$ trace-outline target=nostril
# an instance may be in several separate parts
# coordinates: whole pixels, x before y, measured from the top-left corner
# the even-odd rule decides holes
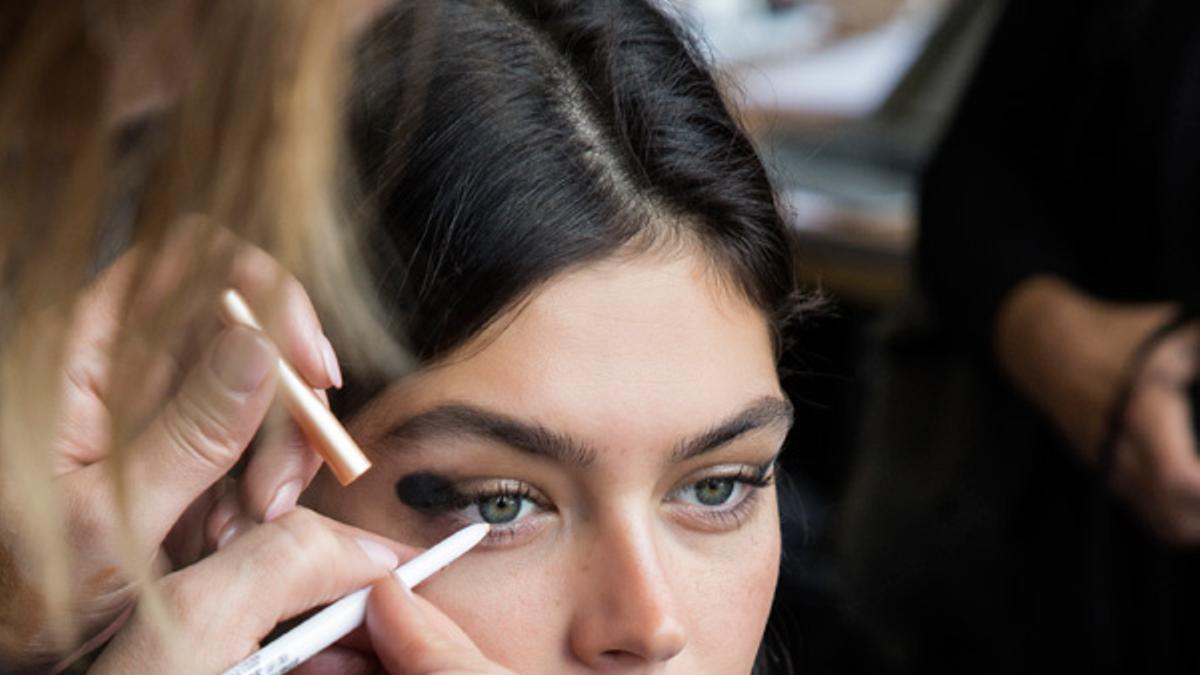
[[[644,661],[643,658],[631,652],[623,650],[608,650],[601,653],[602,659],[615,664],[622,664],[633,661]]]

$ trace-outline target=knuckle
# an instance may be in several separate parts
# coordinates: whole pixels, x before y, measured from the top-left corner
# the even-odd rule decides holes
[[[396,650],[417,672],[435,672],[445,670],[447,665],[461,665],[453,663],[453,659],[449,659],[451,664],[446,663],[448,654],[452,654],[452,648],[440,637],[428,630],[416,630],[393,636],[396,641]]]
[[[320,329],[319,321],[307,291],[299,280],[289,273],[280,279],[278,293],[280,303],[287,315],[285,320],[292,324],[304,335],[308,335],[315,331],[319,333]],[[307,346],[307,339],[302,344]]]
[[[290,298],[290,288],[293,284],[302,290],[302,286],[296,278],[290,274],[280,262],[267,251],[252,244],[241,242],[234,261],[235,275],[241,283],[237,284],[251,299],[272,303]]]
[[[319,516],[307,508],[296,508],[275,521],[279,527],[288,531],[295,537],[301,539],[316,536],[315,533],[322,532],[326,529]]]
[[[286,302],[288,307],[306,307],[310,304],[307,292],[298,279],[290,274],[286,273],[282,273],[279,292],[282,300]]]
[[[92,543],[110,535],[116,511],[111,492],[107,484],[99,481],[92,481],[85,483],[75,483],[68,486],[63,492],[64,505],[70,534],[73,541]]]
[[[236,254],[235,265],[240,271],[254,283],[260,284],[267,283],[280,274],[280,265],[267,251],[253,244],[238,240],[238,249]]]
[[[185,628],[194,627],[209,614],[205,604],[210,594],[203,588],[203,584],[197,583],[192,579],[192,575],[184,574],[174,574],[163,578],[157,586],[157,591],[171,616]]]
[[[268,546],[270,550],[265,554],[273,568],[280,571],[297,582],[321,579],[320,567],[333,561],[338,544],[336,536],[323,524],[317,515],[306,509],[298,508],[264,526],[269,528]]]
[[[228,468],[236,458],[238,448],[233,440],[234,432],[231,426],[202,401],[194,390],[185,386],[167,406],[161,419],[164,431],[173,444],[198,461],[206,468],[221,470]]]
[[[421,670],[432,671],[438,668],[443,660],[442,647],[437,639],[429,636],[414,636],[407,640],[403,647],[403,652],[406,658]]]

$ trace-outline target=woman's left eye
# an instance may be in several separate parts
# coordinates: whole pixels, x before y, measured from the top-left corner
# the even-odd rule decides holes
[[[744,495],[748,488],[747,484],[739,479],[728,477],[710,477],[689,484],[676,491],[674,498],[682,502],[702,507],[714,508],[723,506],[731,502],[739,501]]]

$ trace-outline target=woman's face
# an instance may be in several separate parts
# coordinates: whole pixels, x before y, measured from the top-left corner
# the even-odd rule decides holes
[[[457,622],[490,658],[523,674],[632,669],[687,673],[747,673],[752,667],[769,612],[779,561],[779,529],[773,465],[792,417],[778,384],[767,322],[761,312],[725,287],[697,257],[667,258],[644,256],[592,264],[552,279],[523,306],[454,356],[397,384],[372,401],[349,426],[377,464],[366,476],[344,490],[323,475],[308,496],[307,503],[337,518],[405,542],[428,546],[470,522],[491,522],[494,528],[482,545],[420,587],[420,592]]]

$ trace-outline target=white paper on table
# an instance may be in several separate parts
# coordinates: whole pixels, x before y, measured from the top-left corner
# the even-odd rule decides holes
[[[940,14],[933,10],[904,12],[878,29],[836,43],[825,49],[804,55],[799,59],[740,69],[739,76],[743,104],[755,109],[794,111],[856,119],[866,118],[881,106],[920,53]]]

